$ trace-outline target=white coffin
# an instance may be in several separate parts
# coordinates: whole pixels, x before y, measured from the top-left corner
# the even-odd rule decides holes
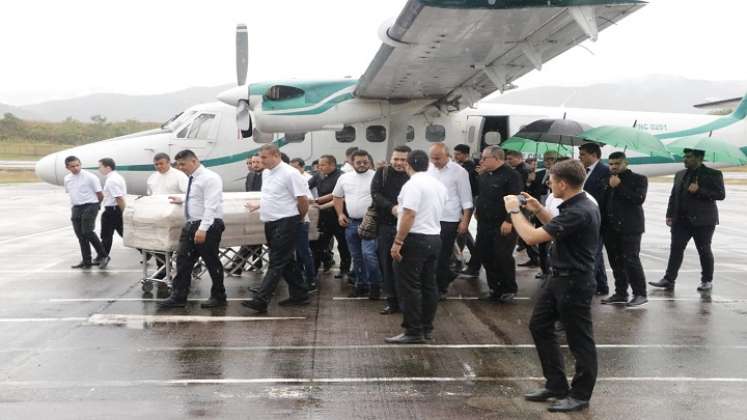
[[[128,247],[158,251],[173,251],[177,249],[180,233],[185,222],[183,206],[170,203],[167,195],[142,196],[136,199],[129,199],[123,216],[124,226],[124,244]],[[221,248],[245,245],[260,245],[266,242],[263,223],[259,220],[259,211],[249,212],[244,205],[250,201],[258,204],[261,193],[257,192],[223,193],[223,205],[225,230],[222,235]],[[309,240],[318,239],[318,209],[313,206],[309,209],[310,225]]]

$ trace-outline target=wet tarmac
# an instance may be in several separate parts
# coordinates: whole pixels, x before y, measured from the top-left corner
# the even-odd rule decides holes
[[[729,186],[714,240],[716,271],[713,293],[702,295],[695,290],[700,278],[697,255],[691,243],[675,292],[650,291],[650,303],[639,309],[594,304],[595,337],[599,346],[599,380],[589,410],[571,415],[547,413],[545,404],[524,402],[521,394],[542,384],[541,371],[527,326],[537,282],[532,269],[519,269],[520,298],[514,304],[498,305],[474,299],[487,289],[484,281],[460,279],[453,284],[449,300],[439,305],[433,344],[395,347],[383,344],[383,337],[399,333],[400,316],[378,314],[382,302],[346,299],[349,287],[327,274],[311,306],[296,308],[271,307],[267,316],[257,316],[239,305],[259,279],[253,274],[226,278],[230,306],[220,310],[200,309],[200,300],[208,297],[210,281],[206,277],[194,284],[190,305],[184,310],[156,311],[156,298],[142,296],[139,255],[116,240],[108,270],[74,271],[68,267],[81,259],[69,219],[68,199],[59,187],[30,184],[0,186],[0,418],[89,418],[420,419],[746,419],[744,396],[747,392],[747,250],[744,205],[747,201],[746,186]],[[661,278],[668,253],[669,234],[663,222],[669,184],[652,183],[646,208],[648,223],[641,254],[648,281]]]

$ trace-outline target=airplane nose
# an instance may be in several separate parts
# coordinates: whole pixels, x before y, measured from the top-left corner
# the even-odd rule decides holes
[[[57,162],[59,153],[54,153],[44,157],[36,163],[35,172],[38,177],[44,181],[51,184],[59,185],[59,181],[57,175]]]

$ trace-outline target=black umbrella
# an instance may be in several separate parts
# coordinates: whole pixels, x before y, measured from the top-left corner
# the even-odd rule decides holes
[[[550,143],[554,143],[572,146],[578,146],[585,143],[589,143],[590,141],[577,136],[591,127],[573,120],[561,119],[540,119],[529,124],[516,133],[515,137],[541,142]]]

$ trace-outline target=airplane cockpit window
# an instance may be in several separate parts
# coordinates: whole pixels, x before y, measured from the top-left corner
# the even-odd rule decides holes
[[[210,132],[212,127],[215,122],[215,114],[201,114],[193,120],[191,124],[184,127],[177,136],[177,138],[200,139],[209,139]]]
[[[269,100],[278,101],[291,99],[299,97],[304,95],[305,91],[301,89],[291,86],[279,85],[274,85],[269,88],[265,94],[264,97]]]
[[[186,112],[182,112],[177,114],[166,122],[162,124],[161,128],[168,131],[174,131],[180,127],[189,120],[195,115],[197,111],[190,111]]]

